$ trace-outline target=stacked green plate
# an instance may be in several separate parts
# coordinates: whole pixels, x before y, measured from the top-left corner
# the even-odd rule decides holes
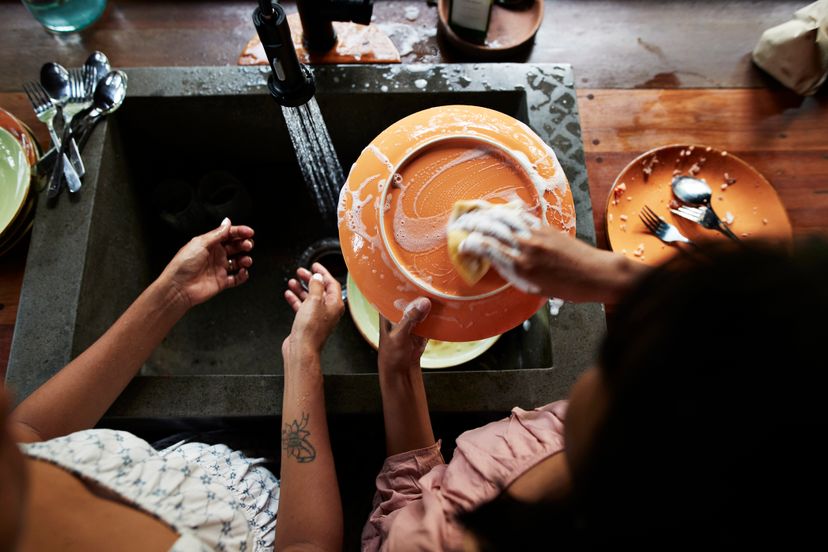
[[[456,366],[472,360],[483,354],[499,339],[500,334],[483,340],[464,342],[447,342],[430,339],[421,358],[421,368],[444,368]],[[352,277],[348,274],[347,279],[348,307],[356,327],[365,340],[376,350],[379,344],[379,314],[376,308],[372,306],[358,288]]]
[[[29,232],[33,223],[36,194],[32,191],[31,182],[31,166],[26,152],[18,139],[6,128],[0,127],[0,257],[8,252]]]

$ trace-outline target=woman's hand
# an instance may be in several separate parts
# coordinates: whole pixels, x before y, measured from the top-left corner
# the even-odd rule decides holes
[[[412,301],[405,309],[401,322],[395,325],[380,315],[380,335],[378,357],[379,371],[385,374],[403,373],[409,370],[420,371],[420,359],[426,347],[428,340],[412,333],[413,329],[427,318],[431,308],[431,301],[427,298],[421,297]]]
[[[220,227],[206,234],[194,238],[179,251],[155,282],[145,290],[98,340],[35,391],[15,409],[14,419],[29,430],[19,435],[26,440],[45,440],[95,426],[172,328],[191,306],[204,302],[226,288],[238,285],[247,280],[252,260],[247,254],[252,248],[253,229],[243,226],[233,227],[226,218]],[[233,260],[233,267],[228,267],[228,260]]]
[[[389,456],[434,445],[435,441],[430,419],[420,359],[427,344],[427,339],[413,334],[413,329],[427,317],[431,309],[431,302],[428,298],[420,297],[411,302],[405,309],[401,320],[396,326],[382,316],[380,320],[379,365],[379,380],[382,399],[387,452]]]
[[[158,280],[172,287],[180,299],[188,308],[207,301],[225,289],[238,286],[247,281],[253,261],[249,254],[253,247],[253,230],[246,226],[232,226],[230,220],[226,218],[218,228],[207,233],[193,238],[181,248],[162,273]]]
[[[629,260],[621,255],[598,249],[552,227],[542,226],[537,219],[528,213],[493,209],[492,215],[483,220],[470,217],[464,222],[462,216],[454,223],[470,234],[459,246],[460,252],[489,259],[500,275],[519,289],[527,293],[558,297],[573,302],[605,302],[615,300],[647,267]]]
[[[313,273],[303,267],[297,270],[297,279],[290,279],[284,295],[286,300],[296,314],[290,335],[283,341],[282,352],[286,360],[291,354],[312,353],[319,353],[327,339],[333,331],[344,310],[344,305],[341,295],[341,286],[331,274],[319,263],[313,263]],[[299,280],[305,283],[309,291],[304,290]]]

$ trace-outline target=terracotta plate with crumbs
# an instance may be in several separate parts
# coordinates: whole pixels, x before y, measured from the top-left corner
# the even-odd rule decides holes
[[[568,182],[554,153],[528,126],[504,114],[477,106],[441,106],[412,114],[387,128],[365,148],[351,170],[341,194],[338,209],[340,239],[347,269],[370,304],[391,321],[398,322],[406,305],[417,296],[429,296],[433,305],[431,316],[416,329],[419,335],[443,341],[474,341],[498,335],[520,324],[540,308],[546,298],[523,293],[505,282],[493,269],[475,286],[467,286],[451,264],[446,243],[446,224],[456,200],[482,199],[497,203],[519,199],[545,223],[575,234],[575,210]]]
[[[623,169],[612,186],[607,202],[605,223],[608,242],[612,250],[650,265],[656,265],[668,259],[677,252],[676,247],[664,244],[646,230],[639,217],[642,208],[647,205],[666,221],[676,226],[683,235],[694,241],[729,239],[716,231],[709,230],[670,212],[672,200],[679,204],[672,194],[671,183],[674,175],[689,175],[705,180],[713,190],[711,206],[723,220],[727,220],[732,231],[743,239],[763,239],[791,242],[792,228],[785,208],[771,183],[749,164],[729,152],[702,145],[669,145],[650,150],[634,160]]]

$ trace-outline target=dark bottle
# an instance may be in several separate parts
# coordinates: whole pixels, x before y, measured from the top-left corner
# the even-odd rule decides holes
[[[450,0],[448,19],[450,27],[460,38],[476,44],[484,44],[489,27],[493,0]]]

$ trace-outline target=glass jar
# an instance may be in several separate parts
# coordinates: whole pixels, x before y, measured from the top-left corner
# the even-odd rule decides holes
[[[72,32],[85,28],[96,21],[102,14],[106,6],[106,0],[22,0],[23,3],[37,20],[50,31],[61,33]]]

